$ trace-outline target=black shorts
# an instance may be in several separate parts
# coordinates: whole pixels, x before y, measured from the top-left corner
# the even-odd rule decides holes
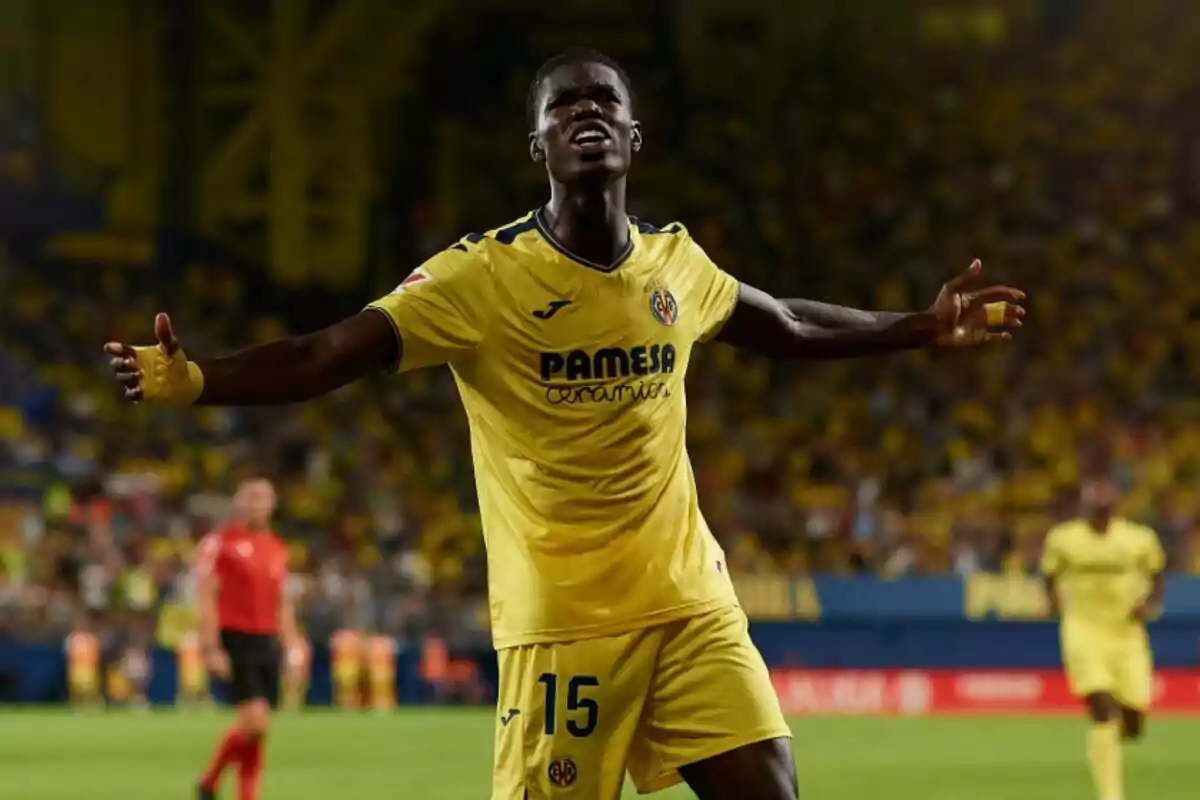
[[[266,700],[273,709],[277,705],[280,685],[281,651],[277,637],[269,634],[257,634],[225,629],[220,634],[222,646],[229,656],[231,675],[228,685],[229,703],[239,705],[250,700]]]

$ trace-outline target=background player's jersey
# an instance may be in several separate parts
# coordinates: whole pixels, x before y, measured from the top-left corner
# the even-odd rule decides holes
[[[611,270],[576,259],[567,253],[534,213],[486,235],[471,235],[423,264],[391,294],[371,305],[391,318],[402,341],[402,371],[442,363],[452,366],[470,423],[475,473],[488,554],[491,613],[496,647],[615,634],[736,603],[721,551],[699,511],[695,483],[685,447],[686,409],[684,379],[693,344],[714,335],[735,306],[739,283],[716,267],[680,224],[661,230],[631,221],[629,251]]]
[[[1055,578],[1061,600],[1064,625],[1080,625],[1100,631],[1117,633],[1142,627],[1130,617],[1132,610],[1151,590],[1153,577],[1164,569],[1165,557],[1156,533],[1152,529],[1115,517],[1105,533],[1098,533],[1085,520],[1074,520],[1055,527],[1047,535],[1042,562],[1042,572]]]

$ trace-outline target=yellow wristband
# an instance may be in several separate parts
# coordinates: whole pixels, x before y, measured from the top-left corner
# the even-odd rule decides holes
[[[1007,312],[1007,303],[1003,302],[987,303],[985,308],[987,323],[988,327],[1002,327],[1005,323]]]
[[[159,346],[134,348],[138,369],[141,376],[142,399],[147,402],[174,405],[190,405],[196,402],[204,388],[205,380],[202,372],[197,364],[188,360],[181,349],[172,356],[167,356]]]
[[[187,361],[187,367],[188,381],[191,389],[190,396],[188,400],[188,404],[194,404],[202,393],[205,383],[203,374],[197,363],[192,361]]]

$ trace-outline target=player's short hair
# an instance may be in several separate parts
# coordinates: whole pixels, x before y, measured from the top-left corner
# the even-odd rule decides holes
[[[539,110],[539,98],[542,85],[545,79],[556,70],[564,65],[589,64],[599,64],[614,70],[625,89],[632,104],[634,97],[633,85],[627,73],[615,60],[603,53],[593,49],[580,47],[567,50],[549,58],[537,69],[528,89],[526,102],[527,120],[531,129],[535,128]]]

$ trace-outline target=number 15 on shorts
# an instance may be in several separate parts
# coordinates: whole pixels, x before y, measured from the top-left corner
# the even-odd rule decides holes
[[[578,675],[570,678],[566,681],[565,726],[568,733],[578,738],[590,736],[596,730],[599,719],[599,707],[597,701],[591,695],[591,691],[599,687],[600,683],[596,676]],[[544,731],[547,736],[556,735],[558,724],[558,699],[560,682],[559,675],[555,673],[543,673],[537,681],[545,687],[545,708]]]

